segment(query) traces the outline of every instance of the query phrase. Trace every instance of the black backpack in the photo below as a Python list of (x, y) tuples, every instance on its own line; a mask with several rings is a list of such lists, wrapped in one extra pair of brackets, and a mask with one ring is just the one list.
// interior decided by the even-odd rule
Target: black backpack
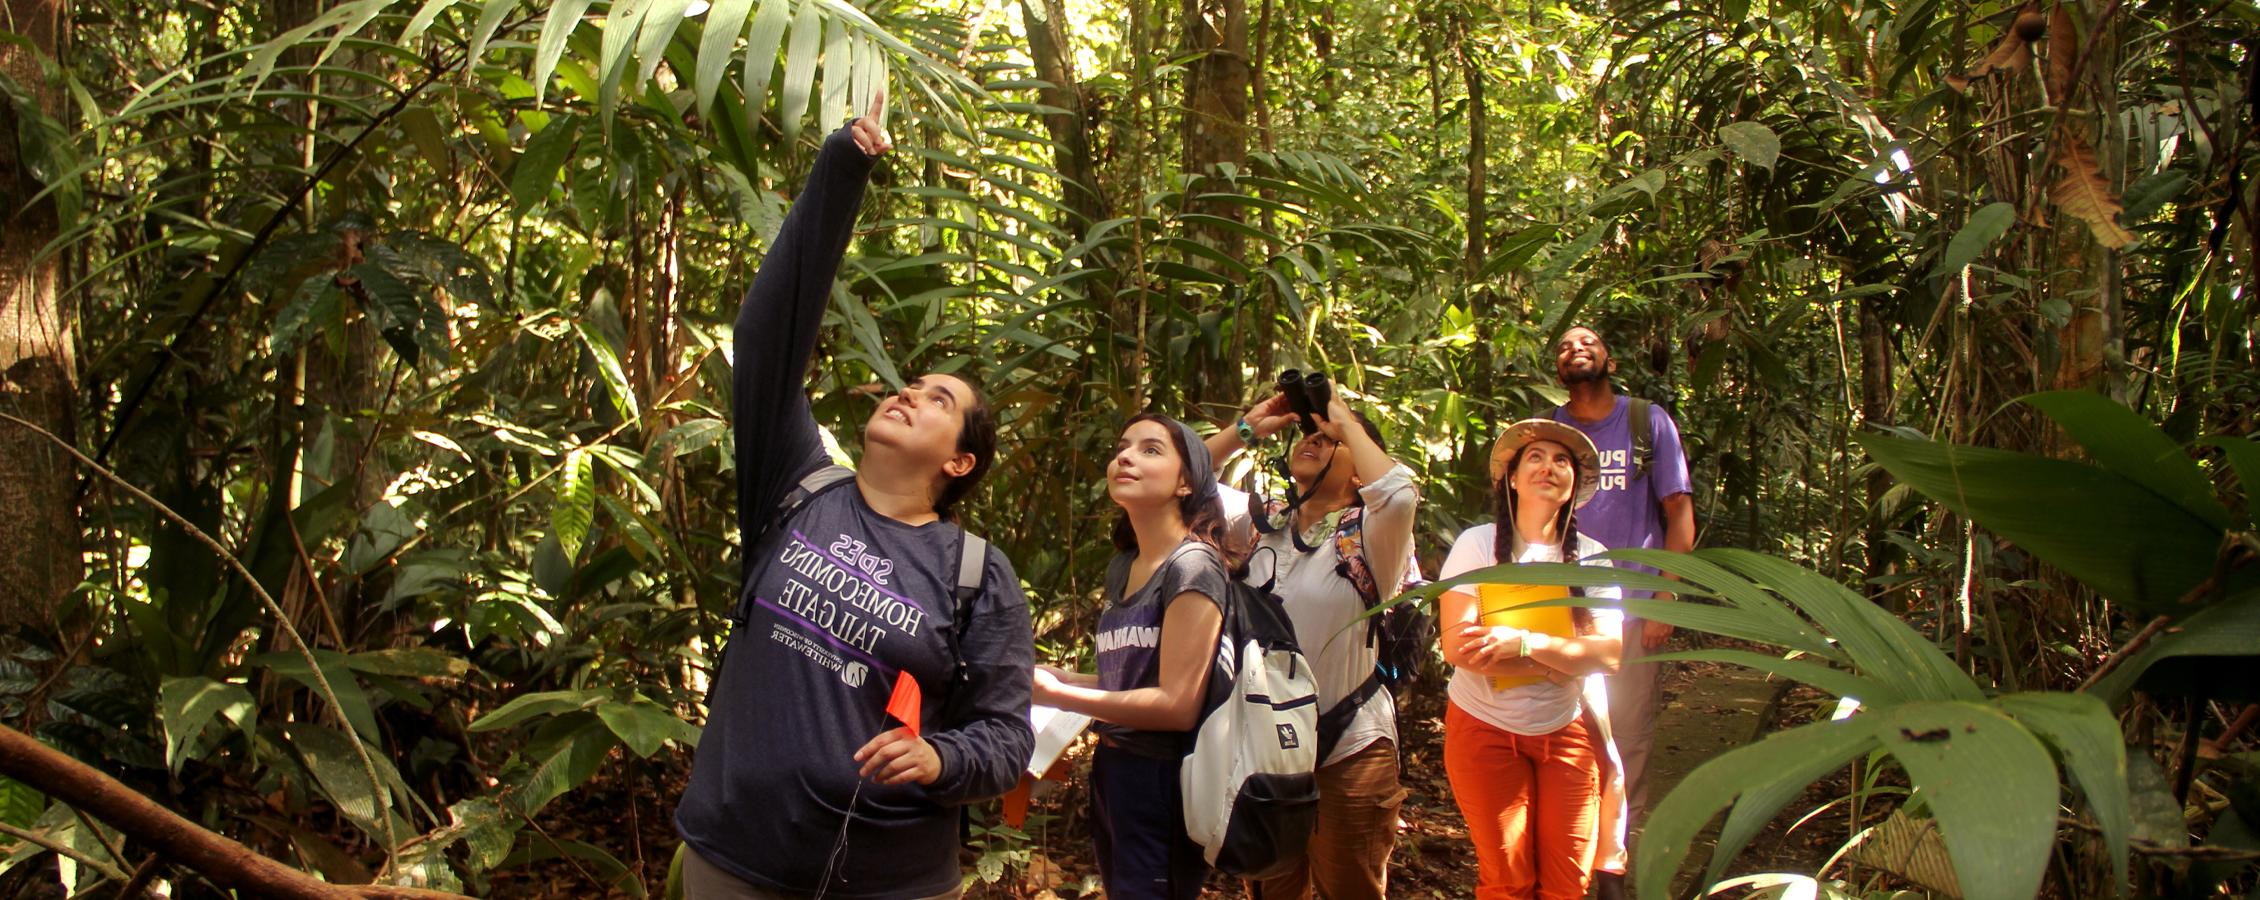
[[(957, 575), (952, 593), (952, 627), (948, 633), (947, 646), (954, 667), (950, 686), (968, 679), (959, 645), (971, 615), (973, 601), (979, 594), (984, 581), (988, 541), (958, 527), (959, 546)], [(852, 483), (855, 471), (842, 465), (827, 465), (811, 471), (781, 500), (762, 532), (754, 537), (757, 544), (817, 494), (842, 484)], [(744, 627), (748, 617), (743, 591), (730, 616), (733, 632)], [(723, 653), (717, 652), (709, 691), (721, 673)], [(741, 552), (756, 552), (751, 545)]]

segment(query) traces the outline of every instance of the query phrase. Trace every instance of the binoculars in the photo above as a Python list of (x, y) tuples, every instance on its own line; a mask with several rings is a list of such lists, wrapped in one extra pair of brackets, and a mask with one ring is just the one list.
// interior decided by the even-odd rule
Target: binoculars
[(1317, 419), (1324, 417), (1332, 399), (1332, 390), (1329, 380), (1323, 373), (1315, 371), (1305, 373), (1292, 368), (1282, 372), (1277, 381), (1277, 390), (1286, 397), (1291, 410), (1298, 418), (1301, 431), (1307, 435), (1317, 431)]

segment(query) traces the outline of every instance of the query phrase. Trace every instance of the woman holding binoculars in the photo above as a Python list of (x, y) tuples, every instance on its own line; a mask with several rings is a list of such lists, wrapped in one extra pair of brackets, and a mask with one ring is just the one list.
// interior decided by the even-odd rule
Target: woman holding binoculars
[(1299, 900), (1313, 895), (1330, 900), (1384, 898), (1399, 806), (1406, 794), (1399, 782), (1394, 700), (1376, 677), (1377, 648), (1370, 634), (1379, 617), (1351, 626), (1379, 598), (1393, 597), (1411, 569), (1414, 516), (1418, 500), (1410, 469), (1390, 457), (1374, 424), (1348, 407), (1320, 374), (1289, 371), (1276, 392), (1206, 441), (1218, 464), (1253, 442), (1297, 426), (1303, 431), (1286, 456), (1293, 487), (1290, 500), (1276, 509), (1249, 508), (1248, 521), (1233, 524), (1260, 531), (1243, 576), (1252, 584), (1271, 586), (1291, 618), (1299, 645), (1313, 666), (1321, 712), (1318, 781), (1318, 822), (1302, 869), (1250, 886), (1261, 900)]

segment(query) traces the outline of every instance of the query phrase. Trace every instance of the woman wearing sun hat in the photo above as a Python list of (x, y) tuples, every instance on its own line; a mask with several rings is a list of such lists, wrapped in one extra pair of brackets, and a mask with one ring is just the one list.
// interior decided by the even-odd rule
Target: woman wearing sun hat
[[(1577, 900), (1586, 894), (1600, 836), (1603, 787), (1613, 775), (1605, 725), (1605, 701), (1594, 703), (1587, 676), (1614, 669), (1621, 650), (1621, 613), (1606, 609), (1520, 609), (1521, 605), (1567, 595), (1568, 589), (1484, 584), (1454, 588), (1439, 599), (1443, 657), (1453, 666), (1444, 750), (1447, 775), (1478, 855), (1477, 900), (1532, 897)], [(1590, 561), (1606, 548), (1576, 531), (1574, 511), (1593, 497), (1599, 482), (1599, 454), (1590, 440), (1571, 426), (1545, 419), (1527, 419), (1510, 425), (1493, 449), (1490, 465), (1496, 522), (1473, 527), (1459, 535), (1439, 573), (1446, 579), (1507, 561), (1609, 564)], [(1585, 596), (1616, 600), (1621, 592), (1612, 586), (1585, 589)]]

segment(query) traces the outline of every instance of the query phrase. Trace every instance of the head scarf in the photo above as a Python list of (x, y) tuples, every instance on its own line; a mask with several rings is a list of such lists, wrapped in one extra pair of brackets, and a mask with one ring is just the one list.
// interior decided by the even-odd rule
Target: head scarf
[(1213, 460), (1201, 435), (1189, 425), (1172, 417), (1157, 417), (1176, 433), (1184, 447), (1184, 481), (1193, 491), (1192, 498), (1197, 506), (1219, 495), (1219, 487), (1215, 473)]

